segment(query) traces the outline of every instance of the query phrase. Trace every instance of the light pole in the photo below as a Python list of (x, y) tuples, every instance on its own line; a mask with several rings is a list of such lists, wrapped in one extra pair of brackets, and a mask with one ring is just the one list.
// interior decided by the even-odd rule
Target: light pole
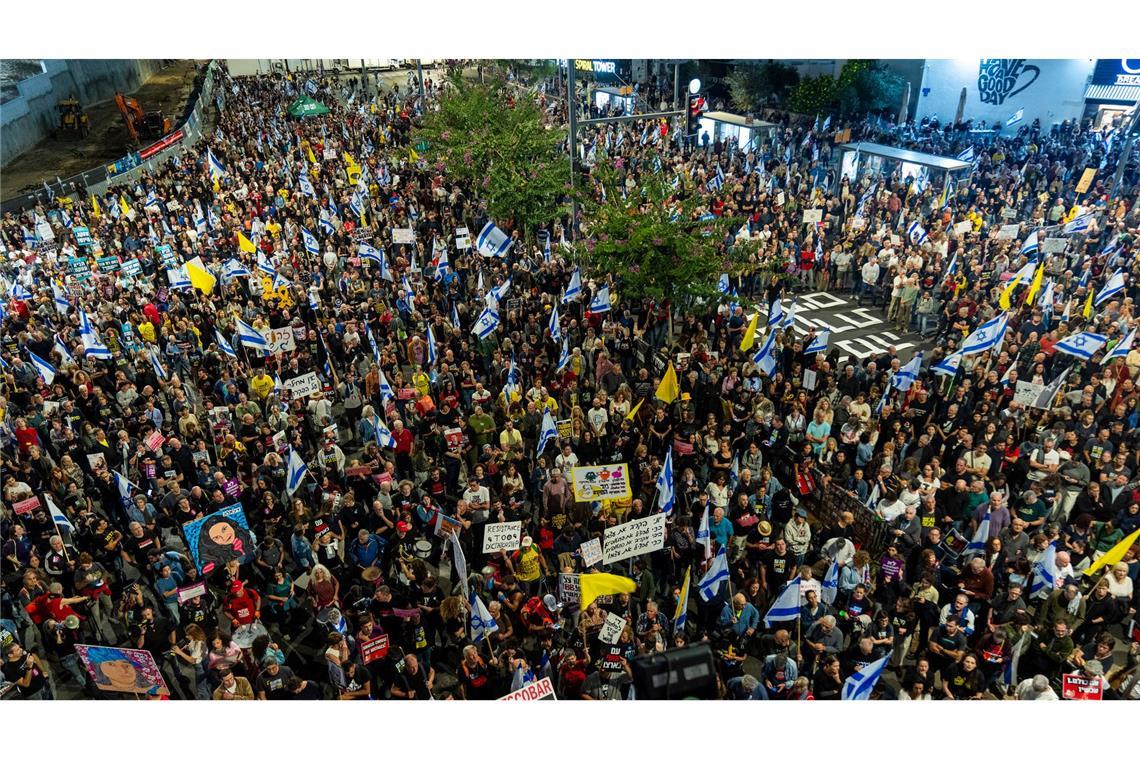
[(416, 62), (419, 88), (419, 96), (422, 113), (426, 113), (426, 101), (424, 89), (424, 81), (422, 67), (422, 59), (417, 59), (417, 64)]
[(570, 242), (576, 242), (576, 223), (578, 207), (575, 191), (576, 177), (577, 142), (576, 138), (577, 124), (577, 109), (575, 75), (573, 60), (568, 58), (567, 73), (567, 95), (569, 138), (568, 144), (570, 155), (570, 187), (572, 215), (570, 225)]

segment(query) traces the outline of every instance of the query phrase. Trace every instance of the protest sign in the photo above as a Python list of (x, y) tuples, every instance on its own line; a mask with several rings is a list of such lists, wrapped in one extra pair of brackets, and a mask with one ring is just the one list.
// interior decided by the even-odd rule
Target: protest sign
[(1020, 224), (1007, 224), (1001, 226), (998, 232), (997, 239), (1002, 240), (1017, 239), (1020, 229)]
[(629, 499), (632, 494), (629, 480), (628, 467), (625, 463), (594, 466), (580, 466), (572, 468), (571, 481), (576, 501), (597, 501)]
[(321, 384), (319, 378), (315, 372), (310, 372), (303, 375), (283, 380), (282, 384), (285, 389), (290, 391), (295, 398), (303, 398), (321, 391)]
[(501, 549), (514, 550), (520, 547), (521, 521), (500, 523), (485, 523), (484, 528), (483, 546), (482, 550), (484, 554), (495, 552)]
[(78, 245), (83, 246), (90, 246), (94, 243), (88, 227), (75, 225), (72, 229), (73, 234)]
[(457, 250), (462, 251), (470, 249), (471, 246), (470, 235), (467, 227), (457, 227), (455, 233), (455, 243)]
[(156, 431), (148, 436), (145, 441), (145, 445), (152, 451), (156, 451), (167, 439), (160, 433)]
[(822, 221), (822, 209), (808, 209), (803, 212), (803, 224), (810, 224), (817, 223)]
[(664, 545), (666, 516), (663, 512), (651, 516), (607, 528), (604, 534), (604, 554), (603, 561), (607, 564), (661, 549)]
[(1028, 407), (1035, 406), (1038, 398), (1045, 388), (1044, 385), (1026, 381), (1018, 380), (1016, 386), (1014, 400), (1023, 406)]
[(211, 514), (183, 524), (182, 529), (186, 545), (195, 564), (202, 573), (206, 574), (234, 559), (244, 564), (255, 556), (255, 538), (250, 529), (241, 504), (233, 504)]
[(1092, 167), (1086, 167), (1075, 189), (1075, 193), (1079, 194), (1087, 192), (1097, 172), (1097, 169)]
[(577, 573), (559, 573), (559, 600), (565, 604), (570, 603), (576, 603), (580, 601), (580, 588), (579, 577)]
[(389, 649), (389, 637), (386, 633), (360, 643), (360, 652), (364, 663), (367, 664), (387, 656)]
[(122, 262), (121, 267), (123, 274), (130, 276), (139, 276), (142, 272), (142, 264), (136, 259), (131, 258)]
[(568, 439), (572, 436), (573, 427), (572, 426), (572, 419), (569, 418), (556, 421), (557, 434), (559, 438)]
[(602, 560), (601, 540), (597, 538), (593, 538), (580, 545), (579, 551), (584, 564), (587, 568), (596, 564)]
[(151, 652), (144, 650), (75, 644), (75, 651), (97, 689), (104, 691), (166, 696), (170, 693)]
[(411, 228), (392, 228), (393, 244), (414, 244), (416, 239), (415, 231)]
[(609, 644), (617, 644), (620, 637), (627, 623), (624, 618), (613, 613), (607, 613), (607, 617), (599, 634), (599, 640)]
[(959, 234), (959, 235), (967, 233), (971, 231), (973, 227), (973, 222), (966, 220), (955, 224), (953, 228), (955, 233)]
[(1042, 251), (1046, 254), (1062, 253), (1066, 248), (1069, 240), (1065, 238), (1058, 238), (1046, 237), (1042, 245)]
[(292, 329), (288, 327), (269, 330), (263, 333), (267, 343), (269, 351), (274, 354), (281, 352), (291, 352), (295, 350), (295, 343)]
[(540, 680), (526, 684), (520, 689), (502, 697), (497, 701), (523, 701), (556, 700), (554, 689), (550, 678), (548, 677)]
[(1098, 677), (1090, 677), (1077, 674), (1063, 674), (1062, 679), (1062, 697), (1067, 700), (1089, 700), (1098, 701), (1103, 699), (1103, 680)]
[(192, 585), (178, 589), (177, 594), (177, 602), (181, 604), (205, 594), (206, 592), (206, 583), (203, 581)]

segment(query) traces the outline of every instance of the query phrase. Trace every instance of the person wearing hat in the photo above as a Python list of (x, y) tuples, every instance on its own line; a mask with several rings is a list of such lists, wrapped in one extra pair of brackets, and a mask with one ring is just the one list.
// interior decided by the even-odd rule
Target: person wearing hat
[(783, 536), (788, 547), (793, 554), (796, 565), (803, 563), (811, 544), (812, 531), (807, 519), (808, 515), (807, 510), (802, 507), (798, 507), (793, 515), (793, 519), (786, 524), (783, 532)]
[(538, 582), (541, 578), (549, 574), (545, 558), (536, 546), (531, 536), (523, 536), (520, 543), (520, 548), (511, 554), (510, 558), (515, 577), (521, 587), (528, 593), (532, 593), (536, 590)]
[(247, 588), (241, 580), (234, 580), (230, 586), (229, 592), (223, 604), (223, 612), (230, 621), (233, 629), (251, 624), (260, 618), (261, 599), (259, 594), (251, 588)]

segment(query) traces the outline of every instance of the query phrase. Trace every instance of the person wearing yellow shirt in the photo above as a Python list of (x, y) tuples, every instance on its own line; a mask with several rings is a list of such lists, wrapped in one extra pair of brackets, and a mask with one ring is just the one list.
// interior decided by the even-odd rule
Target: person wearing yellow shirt
[(154, 326), (149, 320), (144, 320), (138, 325), (137, 329), (140, 335), (145, 342), (152, 344), (156, 343), (156, 334)]
[(430, 376), (420, 368), (412, 377), (412, 384), (420, 394), (426, 396), (430, 395)]
[(543, 409), (549, 409), (553, 416), (557, 417), (559, 409), (559, 405), (553, 396), (552, 397), (544, 387), (541, 391), (541, 396), (540, 403)]
[(520, 431), (516, 428), (513, 420), (509, 419), (505, 423), (505, 427), (499, 436), (500, 447), (508, 459), (521, 459), (523, 454), (523, 440)]
[(281, 229), (281, 225), (271, 218), (265, 225), (266, 232), (275, 240), (279, 238)]
[(250, 388), (251, 392), (259, 401), (264, 402), (272, 392), (274, 388), (274, 380), (268, 376), (264, 368), (259, 368), (256, 375), (250, 381)]

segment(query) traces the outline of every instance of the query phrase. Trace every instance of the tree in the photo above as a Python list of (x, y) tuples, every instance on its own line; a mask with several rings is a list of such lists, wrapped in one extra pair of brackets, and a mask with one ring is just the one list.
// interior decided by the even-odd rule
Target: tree
[(817, 114), (830, 109), (836, 93), (836, 80), (829, 75), (805, 76), (794, 89), (790, 101), (792, 110), (805, 114)]
[(859, 114), (886, 109), (898, 110), (906, 81), (904, 77), (880, 61), (847, 61), (841, 74), (837, 96), (842, 110), (848, 113)]
[(434, 163), (438, 162), (447, 176), (468, 186), (477, 197), (486, 201), (488, 214), (501, 226), (518, 228), (525, 238), (533, 239), (536, 228), (558, 216), (569, 179), (569, 162), (558, 149), (565, 134), (544, 125), (542, 111), (531, 98), (508, 92), (501, 83), (472, 84), (455, 77), (450, 80), (453, 86), (442, 99), (438, 110), (429, 112), (415, 133), (413, 143), (428, 142), (425, 158)]
[(782, 101), (786, 96), (789, 89), (799, 81), (799, 75), (793, 67), (773, 61), (763, 63), (738, 65), (726, 79), (734, 108), (746, 112), (756, 111), (773, 97)]
[(722, 273), (737, 275), (761, 271), (756, 262), (756, 247), (754, 243), (731, 240), (731, 234), (745, 222), (742, 218), (709, 217), (705, 199), (691, 189), (682, 189), (689, 178), (675, 175), (668, 167), (655, 171), (659, 158), (651, 156), (648, 165), (642, 167), (636, 188), (624, 198), (618, 172), (608, 165), (597, 165), (592, 172), (596, 184), (582, 193), (585, 239), (575, 247), (575, 254), (586, 272), (600, 279), (611, 273), (616, 279), (616, 288), (624, 298), (648, 297), (660, 301), (668, 300), (682, 307), (693, 304), (698, 299), (717, 301), (726, 298), (716, 287)]

